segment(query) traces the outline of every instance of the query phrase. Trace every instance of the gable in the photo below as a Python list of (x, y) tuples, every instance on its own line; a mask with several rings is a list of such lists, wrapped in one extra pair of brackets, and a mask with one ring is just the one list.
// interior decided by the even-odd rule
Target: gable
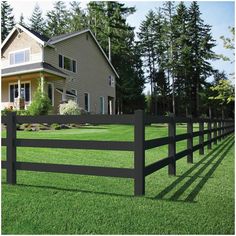
[[(85, 34), (85, 37), (87, 38), (87, 42), (89, 38), (91, 42), (94, 42), (90, 45), (97, 51), (99, 51), (99, 52), (103, 58), (103, 60), (105, 60), (107, 64), (112, 70), (117, 78), (119, 78), (119, 76), (112, 64), (105, 53), (102, 48), (93, 34), (90, 30), (86, 30), (82, 31), (73, 33), (66, 34), (65, 36), (59, 36), (52, 40), (52, 39), (48, 41), (53, 45), (69, 44), (67, 43), (69, 42), (73, 42), (75, 38), (75, 40), (80, 40)], [(73, 52), (73, 47), (72, 50)]]

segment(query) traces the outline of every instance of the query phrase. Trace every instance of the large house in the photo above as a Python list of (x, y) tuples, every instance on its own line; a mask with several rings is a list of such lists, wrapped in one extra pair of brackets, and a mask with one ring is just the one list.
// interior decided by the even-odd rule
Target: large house
[(52, 104), (54, 113), (57, 113), (60, 104), (71, 99), (75, 101), (83, 108), (92, 114), (115, 114), (115, 82), (118, 75), (116, 71), (99, 44), (95, 37), (89, 29), (81, 31), (48, 38), (21, 25), (17, 24), (9, 34), (2, 44), (1, 49), (1, 60), (2, 98), (1, 102), (2, 108), (25, 109), (29, 106), (34, 96), (35, 91), (39, 88), (44, 92), (48, 94)]

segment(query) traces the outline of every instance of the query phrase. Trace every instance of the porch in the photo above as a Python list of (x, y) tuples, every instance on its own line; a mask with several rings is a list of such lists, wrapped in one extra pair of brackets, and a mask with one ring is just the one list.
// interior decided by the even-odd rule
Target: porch
[[(46, 93), (51, 101), (54, 113), (57, 112), (58, 107), (61, 102), (66, 100), (66, 74), (51, 66), (47, 63), (47, 69), (44, 62), (44, 68), (41, 68), (41, 70), (35, 72), (25, 71), (21, 74), (21, 68), (14, 72), (13, 70), (11, 75), (9, 69), (10, 68), (2, 70), (2, 76), (1, 81), (2, 89), (1, 106), (1, 110), (6, 108), (11, 109), (17, 110), (22, 109), (27, 109), (31, 103), (34, 97), (35, 92), (39, 89), (43, 92)], [(62, 96), (60, 97), (57, 96), (55, 88), (55, 81), (62, 87)], [(16, 70), (16, 67), (10, 69)]]

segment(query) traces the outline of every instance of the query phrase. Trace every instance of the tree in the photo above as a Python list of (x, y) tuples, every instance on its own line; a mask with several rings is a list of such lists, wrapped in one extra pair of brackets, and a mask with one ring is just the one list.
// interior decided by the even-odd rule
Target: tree
[(156, 108), (156, 104), (154, 104), (154, 110), (153, 107), (154, 93), (155, 90), (154, 85), (154, 79), (156, 72), (156, 64), (157, 60), (156, 51), (156, 38), (155, 34), (156, 30), (155, 25), (155, 14), (151, 9), (146, 16), (146, 18), (141, 24), (139, 30), (140, 32), (138, 33), (139, 39), (139, 46), (142, 56), (145, 68), (145, 72), (147, 73), (147, 80), (150, 84), (151, 88), (151, 112), (155, 114), (157, 113)]
[(200, 113), (200, 97), (199, 95), (202, 89), (201, 85), (203, 84), (207, 77), (211, 75), (213, 71), (213, 69), (209, 61), (216, 58), (216, 56), (212, 49), (215, 45), (215, 42), (212, 37), (211, 32), (211, 27), (203, 22), (200, 16), (201, 14), (197, 2), (192, 2), (189, 9), (188, 34), (191, 49), (190, 63), (191, 67), (190, 72), (191, 72), (190, 77), (192, 87), (191, 91), (192, 103), (191, 105), (192, 109), (192, 114), (196, 117), (198, 117)]
[(25, 25), (23, 13), (22, 12), (20, 16), (19, 23), (21, 25)]
[(46, 34), (51, 37), (70, 32), (69, 27), (69, 17), (70, 15), (67, 9), (66, 8), (65, 2), (61, 1), (58, 1), (54, 3), (54, 5), (53, 10), (47, 12), (46, 26), (47, 26)]
[(221, 107), (222, 114), (222, 118), (226, 117), (225, 116), (224, 112), (226, 108), (227, 105), (233, 102), (234, 102), (235, 98), (234, 97), (234, 87), (230, 82), (229, 80), (219, 80), (219, 82), (215, 85), (210, 88), (216, 94), (213, 96), (209, 97), (210, 100), (214, 100), (217, 101), (218, 105), (222, 106)]
[(172, 110), (173, 114), (176, 114), (175, 94), (175, 78), (173, 72), (173, 29), (174, 31), (173, 19), (175, 12), (175, 7), (174, 2), (170, 1), (165, 1), (167, 2), (164, 2), (162, 10), (163, 10), (163, 14), (165, 18), (165, 39), (167, 52), (167, 60), (166, 65), (168, 76), (168, 82), (172, 77)]
[(4, 41), (4, 40), (7, 36), (14, 26), (15, 23), (13, 13), (13, 8), (11, 8), (10, 4), (6, 1), (2, 1), (1, 4), (1, 36), (2, 36), (1, 40)]
[(68, 21), (70, 31), (73, 32), (81, 30), (87, 27), (87, 18), (84, 11), (80, 9), (80, 3), (76, 1), (72, 1), (74, 2), (70, 2), (70, 14), (69, 23)]
[(33, 11), (32, 15), (29, 20), (30, 22), (30, 29), (34, 30), (35, 31), (41, 33), (39, 34), (44, 34), (45, 30), (45, 22), (42, 16), (42, 11), (37, 3), (36, 4)]
[[(223, 40), (224, 46), (225, 49), (233, 51), (233, 55), (235, 58), (235, 27), (229, 27), (230, 32), (231, 34), (231, 38), (230, 38), (223, 36), (219, 37)], [(225, 61), (229, 61), (231, 62), (231, 64), (235, 62), (235, 60), (234, 59), (230, 61), (230, 60), (230, 58), (223, 55), (220, 55), (220, 59), (221, 58)], [(236, 73), (232, 73), (232, 75), (234, 80), (234, 74)]]
[(189, 20), (187, 7), (181, 1), (177, 6), (176, 13), (173, 17), (173, 56), (172, 71), (173, 75), (176, 79), (175, 78), (175, 83), (176, 101), (177, 99), (176, 107), (177, 113), (185, 114), (188, 115), (190, 107), (189, 99), (185, 99), (191, 97), (191, 90), (190, 92), (191, 84), (191, 80), (188, 78), (191, 73), (190, 57), (191, 53), (191, 43), (188, 36), (187, 25)]

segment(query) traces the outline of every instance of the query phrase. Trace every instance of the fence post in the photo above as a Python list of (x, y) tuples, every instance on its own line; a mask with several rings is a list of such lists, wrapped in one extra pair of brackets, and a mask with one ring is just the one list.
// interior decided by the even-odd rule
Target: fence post
[(213, 125), (214, 131), (213, 135), (214, 139), (214, 144), (217, 144), (217, 129), (216, 131), (217, 127), (217, 121), (214, 121), (214, 127)]
[(199, 154), (202, 155), (204, 154), (204, 132), (203, 134), (204, 130), (204, 123), (203, 121), (199, 121), (199, 129), (200, 133), (199, 138), (200, 149), (199, 150)]
[(192, 151), (193, 145), (193, 127), (192, 116), (189, 116), (189, 120), (187, 124), (187, 132), (190, 136), (187, 140), (187, 149), (191, 150), (190, 151), (190, 152), (187, 156), (187, 162), (189, 163), (193, 163), (193, 149)]
[(134, 120), (134, 143), (135, 147), (134, 154), (134, 166), (135, 170), (134, 185), (134, 192), (135, 196), (140, 196), (145, 194), (145, 176), (144, 172), (145, 168), (145, 130), (144, 115), (144, 111), (142, 110), (137, 110), (135, 111)]
[(212, 127), (211, 118), (208, 122), (208, 136), (207, 134), (208, 143), (207, 148), (210, 149), (212, 148), (212, 129), (211, 131)]
[(168, 124), (168, 135), (171, 139), (171, 141), (168, 145), (168, 156), (171, 157), (172, 157), (171, 160), (170, 164), (168, 166), (168, 171), (169, 175), (176, 175), (176, 162), (175, 158), (176, 152), (176, 142), (175, 138), (176, 134), (176, 123), (175, 118), (173, 114), (171, 114), (170, 117), (171, 118), (169, 123)]
[(225, 129), (224, 126), (225, 128), (225, 123), (223, 119), (222, 122), (222, 139), (226, 138), (225, 137)]
[(16, 184), (16, 112), (8, 112), (7, 115), (7, 139), (6, 137), (7, 145), (7, 183), (10, 184)]
[(222, 127), (221, 120), (218, 122), (219, 126), (219, 132), (218, 130), (219, 141), (221, 141), (222, 128), (221, 130)]

